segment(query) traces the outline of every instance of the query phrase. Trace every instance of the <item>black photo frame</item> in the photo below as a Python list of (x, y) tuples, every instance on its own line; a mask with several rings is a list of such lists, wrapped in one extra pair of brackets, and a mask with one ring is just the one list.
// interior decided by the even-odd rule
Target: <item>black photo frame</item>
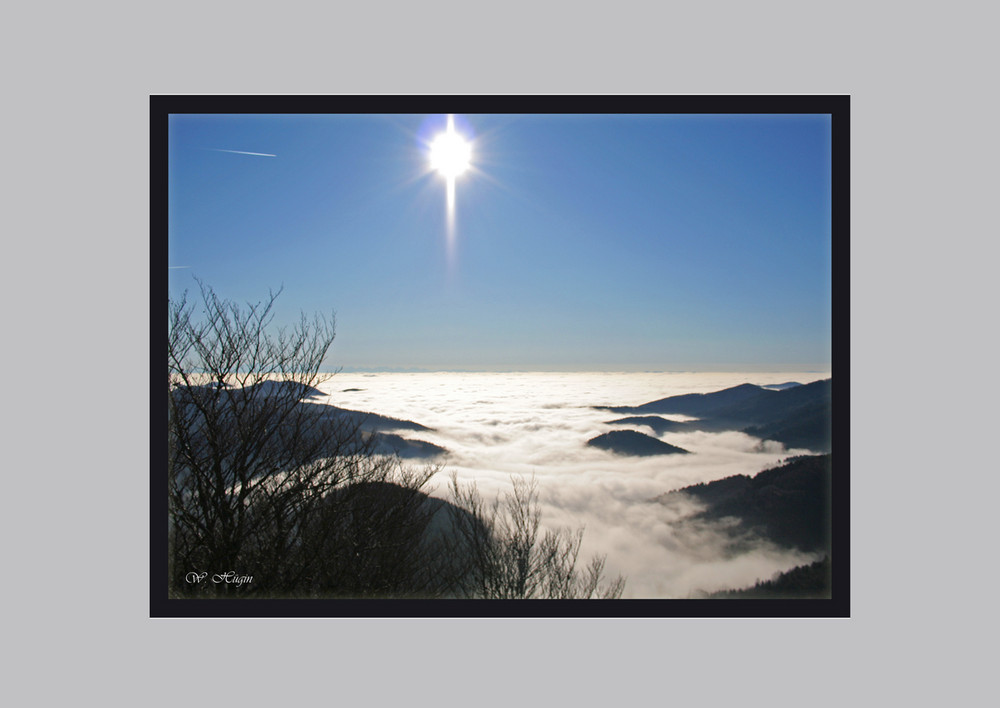
[[(669, 96), (641, 95), (573, 96), (365, 96), (209, 96), (155, 95), (150, 97), (150, 401), (150, 617), (850, 617), (850, 277), (850, 96)], [(202, 599), (174, 598), (168, 596), (167, 409), (162, 354), (166, 350), (170, 166), (168, 147), (169, 117), (178, 114), (325, 114), (329, 113), (580, 114), (825, 114), (831, 117), (832, 289), (832, 442), (837, 463), (832, 478), (832, 596), (828, 599), (721, 599), (527, 600), (394, 600)]]

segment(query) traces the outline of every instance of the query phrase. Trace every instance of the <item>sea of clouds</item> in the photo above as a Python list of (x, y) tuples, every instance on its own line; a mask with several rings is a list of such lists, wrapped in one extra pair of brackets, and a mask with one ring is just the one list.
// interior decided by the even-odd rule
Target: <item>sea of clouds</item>
[[(756, 541), (735, 551), (720, 528), (690, 519), (698, 508), (679, 499), (666, 506), (651, 499), (684, 486), (740, 474), (752, 475), (804, 450), (793, 450), (737, 432), (667, 432), (660, 436), (645, 426), (608, 426), (606, 422), (623, 416), (591, 407), (636, 405), (673, 395), (711, 392), (744, 383), (763, 385), (794, 381), (805, 383), (829, 377), (828, 373), (446, 373), (340, 373), (320, 386), (333, 405), (415, 421), (434, 430), (403, 433), (445, 447), (450, 453), (433, 461), (444, 465), (431, 483), (430, 493), (448, 499), (448, 481), (454, 472), (461, 483), (475, 482), (486, 499), (511, 490), (511, 476), (534, 476), (539, 486), (543, 526), (586, 528), (581, 553), (583, 564), (594, 554), (607, 555), (606, 573), (627, 576), (624, 598), (686, 598), (721, 589), (746, 586), (817, 558)], [(689, 455), (629, 457), (586, 446), (586, 440), (611, 430), (631, 428), (691, 451)], [(684, 416), (665, 415), (667, 419), (684, 420)]]

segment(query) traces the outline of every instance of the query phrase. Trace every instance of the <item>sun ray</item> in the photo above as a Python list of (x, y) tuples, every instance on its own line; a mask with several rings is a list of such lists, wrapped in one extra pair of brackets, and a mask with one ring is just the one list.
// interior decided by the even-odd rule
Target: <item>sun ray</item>
[(455, 187), (457, 177), (469, 170), (471, 165), (472, 151), (471, 143), (455, 130), (454, 116), (449, 113), (445, 132), (437, 135), (430, 145), (429, 156), (431, 167), (445, 177), (446, 187), (446, 201), (447, 247), (449, 263), (453, 263), (455, 256)]

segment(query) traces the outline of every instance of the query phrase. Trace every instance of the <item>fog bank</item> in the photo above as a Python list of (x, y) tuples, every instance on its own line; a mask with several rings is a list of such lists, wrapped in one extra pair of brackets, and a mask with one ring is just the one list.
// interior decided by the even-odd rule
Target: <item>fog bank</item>
[[(659, 436), (648, 426), (607, 425), (618, 416), (591, 406), (637, 405), (671, 395), (711, 392), (743, 383), (768, 384), (795, 381), (805, 383), (829, 377), (824, 372), (736, 373), (545, 373), (420, 373), (338, 374), (320, 387), (334, 405), (415, 421), (434, 430), (403, 434), (445, 447), (450, 453), (436, 460), (445, 466), (432, 482), (431, 494), (447, 499), (448, 478), (454, 472), (462, 483), (475, 481), (486, 498), (509, 490), (511, 475), (536, 476), (546, 526), (586, 527), (581, 557), (606, 553), (608, 573), (628, 576), (624, 598), (683, 598), (730, 587), (743, 587), (814, 559), (812, 555), (783, 551), (768, 544), (751, 542), (736, 553), (721, 528), (690, 519), (698, 508), (677, 499), (667, 506), (650, 500), (669, 491), (738, 474), (752, 475), (804, 450), (787, 450), (779, 443), (763, 441), (739, 432), (666, 432)], [(586, 446), (588, 439), (615, 429), (633, 429), (690, 451), (689, 455), (629, 457)], [(666, 415), (667, 420), (691, 419)]]

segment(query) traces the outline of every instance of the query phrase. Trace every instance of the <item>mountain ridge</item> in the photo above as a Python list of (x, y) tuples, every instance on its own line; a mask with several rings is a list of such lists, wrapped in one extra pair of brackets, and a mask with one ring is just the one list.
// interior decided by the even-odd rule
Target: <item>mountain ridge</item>
[(831, 448), (832, 426), (832, 379), (824, 379), (810, 383), (773, 390), (748, 383), (709, 393), (687, 394), (667, 397), (636, 406), (594, 406), (595, 409), (644, 416), (652, 414), (680, 414), (698, 418), (673, 427), (677, 430), (738, 430), (754, 436), (777, 441), (789, 447), (799, 447), (821, 452), (829, 452)]
[(624, 430), (622, 431), (613, 431), (594, 437), (587, 441), (586, 445), (616, 453), (635, 456), (648, 456), (668, 454), (689, 454), (689, 451), (662, 441), (634, 430)]
[(705, 508), (693, 518), (706, 521), (719, 521), (726, 518), (739, 520), (737, 525), (726, 528), (735, 543), (748, 534), (765, 539), (780, 546), (810, 552), (831, 551), (831, 535), (832, 455), (825, 454), (790, 458), (779, 465), (765, 469), (753, 476), (737, 475), (710, 482), (692, 485), (660, 495), (651, 500), (664, 505), (682, 494), (698, 502)]

